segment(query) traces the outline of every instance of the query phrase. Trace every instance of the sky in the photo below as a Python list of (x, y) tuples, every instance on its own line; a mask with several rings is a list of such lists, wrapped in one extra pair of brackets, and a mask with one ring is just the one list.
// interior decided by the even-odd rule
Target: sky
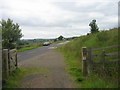
[(116, 27), (118, 27), (118, 4), (119, 0), (0, 0), (0, 19), (3, 19), (7, 20), (8, 18), (12, 19), (14, 23), (18, 23), (20, 25), (20, 29), (22, 29), (22, 34), (25, 35), (21, 38), (24, 39), (33, 39), (42, 38), (46, 39), (51, 38), (56, 38), (60, 36), (61, 35), (65, 37), (69, 37), (78, 36), (84, 35), (90, 32), (90, 28), (89, 23), (94, 19), (96, 19), (97, 22), (96, 22), (100, 30), (110, 29)]

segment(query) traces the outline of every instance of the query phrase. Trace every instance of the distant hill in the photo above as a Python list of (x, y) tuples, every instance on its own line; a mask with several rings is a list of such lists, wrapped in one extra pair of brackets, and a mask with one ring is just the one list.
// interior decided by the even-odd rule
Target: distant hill
[(53, 39), (23, 39), (24, 41), (31, 42), (41, 42), (55, 40)]

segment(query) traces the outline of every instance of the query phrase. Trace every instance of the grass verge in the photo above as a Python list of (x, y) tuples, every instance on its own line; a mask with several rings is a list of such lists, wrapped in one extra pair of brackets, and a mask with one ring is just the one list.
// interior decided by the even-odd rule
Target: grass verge
[(21, 85), (20, 80), (25, 77), (29, 75), (40, 74), (45, 74), (49, 72), (50, 71), (46, 68), (41, 68), (43, 67), (39, 68), (19, 68), (17, 69), (11, 74), (6, 82), (6, 83), (3, 84), (3, 89), (12, 88), (17, 88)]
[(41, 45), (39, 46), (35, 46), (25, 47), (18, 50), (16, 51), (19, 52), (20, 52), (33, 49), (43, 46)]
[(66, 69), (71, 76), (72, 79), (73, 77), (73, 82), (77, 83), (76, 84), (76, 88), (117, 88), (117, 85), (113, 84), (113, 83), (98, 77), (97, 75), (93, 74), (92, 74), (85, 78), (84, 76), (83, 78), (82, 71), (82, 67), (81, 69), (82, 66), (80, 61), (77, 60), (79, 59), (75, 59), (72, 57), (73, 56), (68, 54), (64, 51), (62, 51), (60, 50), (60, 47), (56, 49), (62, 52), (65, 57), (65, 62), (67, 66)]
[[(116, 82), (114, 83), (112, 79), (106, 80), (106, 78), (101, 78), (99, 77), (95, 74), (94, 73), (85, 78), (84, 76), (83, 78), (82, 71), (82, 63), (81, 65), (82, 59), (81, 48), (83, 47), (100, 48), (108, 46), (117, 45), (118, 45), (118, 30), (119, 29), (115, 28), (107, 31), (102, 31), (98, 33), (94, 34), (86, 35), (80, 37), (76, 40), (70, 42), (65, 45), (58, 47), (57, 50), (59, 50), (63, 54), (65, 58), (65, 62), (67, 65), (68, 66), (66, 68), (68, 72), (72, 77), (77, 86), (75, 87), (82, 88), (117, 88), (117, 84)], [(118, 51), (116, 50), (110, 50), (113, 51)]]

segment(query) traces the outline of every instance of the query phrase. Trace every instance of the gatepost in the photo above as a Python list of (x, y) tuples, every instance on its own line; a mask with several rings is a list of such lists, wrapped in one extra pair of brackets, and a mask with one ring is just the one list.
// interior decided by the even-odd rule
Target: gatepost
[(87, 76), (87, 48), (86, 47), (82, 47), (82, 70), (83, 76)]

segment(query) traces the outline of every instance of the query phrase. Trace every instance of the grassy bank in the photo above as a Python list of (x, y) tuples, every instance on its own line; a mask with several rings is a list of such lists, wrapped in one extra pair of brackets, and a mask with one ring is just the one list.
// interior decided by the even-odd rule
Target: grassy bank
[(33, 44), (25, 45), (21, 48), (16, 51), (19, 52), (20, 52), (33, 49), (38, 48), (42, 46), (42, 43), (31, 43)]
[(72, 77), (75, 82), (76, 82), (77, 86), (77, 87), (82, 88), (113, 88), (117, 87), (117, 85), (115, 82), (114, 84), (112, 80), (106, 80), (105, 78), (101, 78), (96, 75), (97, 74), (92, 74), (87, 77), (88, 78), (83, 77), (81, 69), (82, 68), (81, 61), (82, 63), (81, 48), (83, 47), (100, 48), (113, 45), (118, 45), (118, 29), (116, 28), (113, 29), (105, 31), (100, 31), (99, 33), (87, 35), (82, 36), (71, 42), (69, 42), (69, 43), (58, 48), (57, 49), (62, 52), (66, 59), (65, 62), (67, 65), (66, 70), (67, 68), (68, 72)]
[[(40, 46), (31, 46), (31, 47), (25, 47), (17, 50), (17, 52), (22, 52), (23, 51), (34, 49), (40, 47)], [(42, 45), (41, 45), (42, 46)]]

